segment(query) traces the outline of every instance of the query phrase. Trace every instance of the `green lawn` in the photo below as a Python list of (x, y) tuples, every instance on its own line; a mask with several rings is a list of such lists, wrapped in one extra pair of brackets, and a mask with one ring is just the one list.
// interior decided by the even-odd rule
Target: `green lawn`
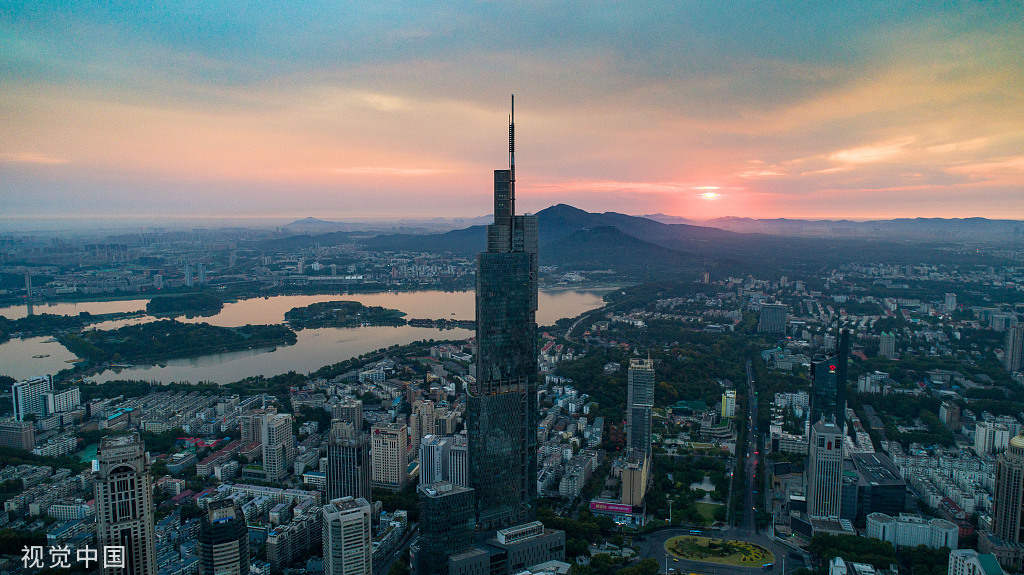
[(679, 536), (669, 539), (665, 544), (665, 548), (668, 553), (676, 557), (683, 559), (731, 565), (745, 567), (759, 567), (774, 562), (773, 554), (761, 546), (752, 543), (741, 541), (733, 541), (693, 536)]
[(694, 505), (698, 512), (703, 516), (709, 525), (715, 521), (714, 516), (715, 512), (722, 504), (699, 502), (695, 502)]

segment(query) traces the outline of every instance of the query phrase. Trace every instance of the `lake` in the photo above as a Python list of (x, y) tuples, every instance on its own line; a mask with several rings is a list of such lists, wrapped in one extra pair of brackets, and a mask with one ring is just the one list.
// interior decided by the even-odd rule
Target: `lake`
[[(108, 370), (93, 377), (98, 382), (120, 379), (138, 379), (165, 382), (179, 381), (228, 383), (254, 375), (270, 376), (293, 371), (304, 373), (377, 349), (426, 339), (445, 340), (465, 339), (473, 335), (473, 331), (462, 329), (444, 330), (406, 326), (390, 327), (328, 328), (299, 331), (297, 344), (272, 349), (250, 350), (171, 360), (152, 366), (138, 366), (117, 370)], [(280, 296), (250, 299), (229, 303), (215, 316), (180, 320), (229, 327), (251, 324), (283, 323), (284, 313), (290, 309), (324, 301), (347, 300), (405, 311), (407, 318), (449, 319), (475, 319), (475, 293), (469, 292), (417, 291), (343, 295)], [(76, 357), (58, 343), (46, 343), (50, 337), (8, 341), (0, 346), (0, 373), (20, 380), (36, 375), (56, 372), (69, 366), (65, 361)], [(602, 291), (542, 290), (539, 295), (538, 325), (549, 325), (564, 317), (573, 317), (602, 305)], [(148, 299), (114, 301), (65, 303), (35, 306), (35, 313), (74, 315), (84, 311), (94, 314), (143, 311)], [(141, 323), (154, 320), (150, 315), (137, 318), (95, 324), (98, 329), (112, 329), (131, 323)], [(26, 316), (25, 306), (0, 307), (0, 315), (13, 319)], [(49, 355), (44, 358), (33, 358), (34, 355)]]

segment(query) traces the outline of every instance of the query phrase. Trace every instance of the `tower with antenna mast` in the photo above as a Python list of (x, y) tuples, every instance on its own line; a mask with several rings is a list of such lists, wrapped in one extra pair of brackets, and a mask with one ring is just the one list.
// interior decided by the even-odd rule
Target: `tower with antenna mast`
[(494, 170), (494, 223), (487, 227), (487, 250), (478, 254), (476, 292), (477, 346), (476, 381), (469, 386), (467, 408), (470, 483), (475, 492), (477, 530), (491, 531), (531, 521), (536, 517), (536, 493), (537, 359), (536, 338), (538, 225), (536, 216), (515, 215), (515, 134), (514, 107), (509, 117), (509, 168)]

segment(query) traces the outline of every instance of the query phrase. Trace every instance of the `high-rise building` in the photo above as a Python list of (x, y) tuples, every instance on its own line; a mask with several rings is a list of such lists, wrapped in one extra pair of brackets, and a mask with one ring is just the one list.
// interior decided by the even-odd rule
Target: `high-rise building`
[(449, 452), (447, 473), (447, 479), (452, 483), (464, 487), (469, 487), (469, 470), (468, 441), (465, 433), (461, 433), (453, 436)]
[(267, 482), (282, 481), (289, 474), (295, 459), (296, 449), (292, 426), (292, 418), (290, 414), (265, 414), (262, 418), (261, 427), (263, 467)]
[(787, 308), (785, 304), (777, 303), (775, 304), (762, 304), (760, 307), (759, 319), (757, 329), (758, 333), (784, 333), (786, 328), (787, 312)]
[(641, 450), (630, 449), (627, 453), (626, 464), (621, 473), (621, 504), (637, 507), (642, 506), (645, 498), (649, 479), (650, 457)]
[(435, 415), (434, 402), (427, 400), (417, 400), (412, 407), (412, 413), (410, 417), (410, 438), (411, 448), (415, 451), (419, 449), (421, 439), (426, 436), (436, 434)]
[(721, 401), (721, 418), (730, 418), (730, 419), (735, 417), (736, 403), (736, 390), (724, 390)]
[(431, 483), (421, 483), (417, 488), (420, 506), (419, 539), (412, 549), (412, 568), (415, 575), (448, 575), (448, 556), (468, 548), (473, 542), (475, 523), (473, 500), (473, 490), (447, 481)]
[(52, 376), (38, 376), (12, 384), (12, 397), (15, 419), (22, 422), (28, 414), (32, 414), (39, 418), (46, 416), (46, 409), (45, 394), (53, 391)]
[(124, 568), (108, 568), (103, 570), (105, 575), (153, 575), (157, 574), (150, 460), (139, 434), (132, 433), (127, 435), (103, 437), (97, 452), (96, 471), (94, 477), (94, 491), (97, 522), (97, 537), (99, 548), (120, 547), (124, 549)]
[(233, 499), (224, 499), (209, 503), (201, 521), (198, 545), (202, 575), (245, 575), (249, 573), (250, 561), (248, 539), (248, 529), (244, 513)]
[(1024, 496), (1024, 435), (1017, 435), (1011, 439), (1007, 448), (997, 457), (995, 473), (995, 492), (993, 498), (992, 533), (1003, 542), (1013, 545), (1024, 543)]
[(4, 447), (29, 451), (35, 447), (35, 431), (34, 426), (31, 422), (25, 421), (19, 421), (12, 419), (0, 420), (0, 447)]
[(430, 484), (448, 479), (449, 460), (451, 444), (448, 437), (433, 435), (426, 435), (419, 446), (420, 476), (419, 480), (421, 484)]
[(1007, 371), (1012, 373), (1024, 370), (1024, 325), (1017, 325), (1007, 328), (1004, 353), (1004, 365)]
[(371, 479), (372, 469), (370, 449), (370, 436), (348, 421), (334, 420), (328, 437), (326, 477), (326, 497), (330, 500), (346, 497), (362, 498), (371, 501)]
[(197, 280), (200, 285), (207, 284), (207, 272), (205, 263), (197, 263)]
[(509, 170), (494, 170), (494, 223), (487, 227), (487, 251), (477, 254), (476, 303), (476, 380), (468, 386), (467, 413), (470, 481), (476, 496), (477, 528), (488, 531), (532, 520), (536, 514), (537, 338), (536, 315), (538, 296), (537, 271), (538, 224), (536, 216), (515, 216), (514, 122), (509, 120)]
[(81, 397), (80, 390), (78, 387), (56, 392), (51, 391), (43, 393), (46, 410), (46, 414), (63, 413), (77, 409), (81, 404)]
[(371, 575), (373, 543), (372, 538), (372, 510), (370, 504), (363, 498), (346, 497), (333, 500), (323, 508), (323, 522), (322, 543), (325, 575)]
[(655, 377), (654, 363), (652, 359), (631, 358), (627, 376), (627, 437), (626, 450), (633, 449), (639, 450), (649, 455), (651, 450), (652, 413), (654, 401)]
[(830, 421), (836, 423), (842, 431), (845, 424), (846, 410), (846, 375), (849, 350), (849, 332), (845, 329), (841, 332), (837, 355), (822, 360), (812, 361), (811, 366), (812, 389), (809, 421), (812, 425), (820, 421)]
[(957, 294), (946, 292), (944, 298), (944, 311), (948, 313), (952, 313), (956, 311), (957, 307)]
[[(332, 404), (330, 408), (333, 419), (337, 419), (350, 422), (359, 430), (363, 429), (363, 404), (361, 400), (349, 398), (338, 403)], [(371, 499), (367, 498), (368, 502)]]
[(808, 515), (813, 518), (840, 520), (843, 452), (843, 432), (834, 422), (818, 421), (811, 428), (807, 477), (807, 501)]
[(999, 452), (1005, 449), (1014, 433), (1005, 424), (993, 421), (978, 421), (975, 426), (975, 436), (974, 451), (978, 456), (983, 457), (988, 454)]
[(191, 264), (186, 264), (184, 268), (184, 287), (192, 287), (194, 280), (193, 275), (192, 268)]
[(896, 338), (895, 333), (889, 332), (883, 332), (879, 337), (879, 356), (885, 357), (891, 360), (896, 358)]
[(372, 483), (374, 487), (390, 491), (401, 491), (408, 482), (408, 434), (406, 425), (395, 423), (377, 423), (371, 429), (372, 453)]

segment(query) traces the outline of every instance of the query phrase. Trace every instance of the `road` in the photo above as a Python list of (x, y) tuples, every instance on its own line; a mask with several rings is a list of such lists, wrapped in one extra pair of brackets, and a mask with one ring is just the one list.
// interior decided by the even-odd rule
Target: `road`
[(745, 471), (746, 475), (746, 487), (744, 495), (743, 517), (739, 527), (757, 533), (756, 512), (756, 493), (755, 477), (759, 458), (757, 418), (758, 405), (751, 360), (746, 360), (748, 411), (746, 461)]

